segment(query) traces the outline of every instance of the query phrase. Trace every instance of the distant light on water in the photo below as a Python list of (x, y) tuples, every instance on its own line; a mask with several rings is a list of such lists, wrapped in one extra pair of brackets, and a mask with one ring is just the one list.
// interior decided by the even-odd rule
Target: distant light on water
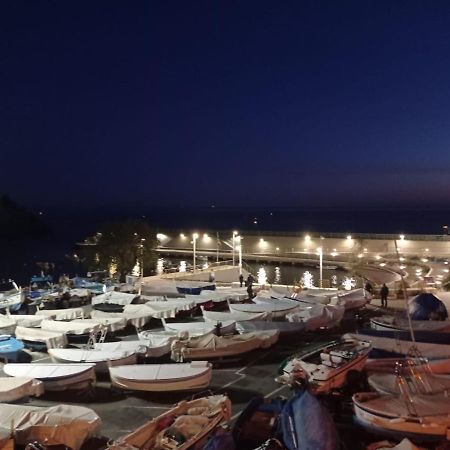
[(312, 288), (314, 287), (313, 278), (314, 278), (312, 274), (308, 271), (305, 271), (302, 276), (301, 281), (303, 286), (307, 288)]
[(164, 270), (164, 260), (163, 258), (159, 258), (157, 261), (156, 269), (156, 273), (159, 275), (163, 274)]
[(342, 287), (346, 290), (350, 290), (356, 286), (356, 281), (354, 278), (345, 276), (347, 277), (344, 277), (342, 283)]
[(264, 285), (267, 284), (267, 275), (265, 270), (264, 267), (260, 267), (257, 273), (258, 280), (258, 284), (260, 285)]
[(179, 272), (186, 272), (186, 261), (180, 261), (179, 268)]
[(279, 266), (275, 267), (275, 275), (274, 282), (275, 284), (279, 284), (281, 280), (281, 271)]

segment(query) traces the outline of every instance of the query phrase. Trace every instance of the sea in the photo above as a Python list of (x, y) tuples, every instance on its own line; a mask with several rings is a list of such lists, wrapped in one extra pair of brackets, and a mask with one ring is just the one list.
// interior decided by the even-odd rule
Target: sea
[[(121, 208), (105, 210), (96, 209), (70, 210), (44, 210), (42, 217), (52, 230), (48, 236), (38, 239), (22, 239), (2, 244), (0, 251), (0, 278), (12, 278), (22, 284), (26, 284), (32, 275), (38, 274), (43, 267), (57, 278), (62, 272), (72, 276), (85, 274), (85, 269), (77, 259), (77, 248), (76, 243), (93, 234), (106, 222), (131, 218), (138, 218), (148, 221), (158, 232), (174, 230), (222, 231), (238, 229), (240, 233), (300, 232), (319, 233), (335, 232), (340, 233), (383, 233), (443, 235), (443, 225), (450, 223), (450, 209), (325, 209), (225, 208), (208, 207), (210, 208), (177, 208), (131, 209)], [(296, 266), (267, 264), (254, 267), (255, 273), (263, 267), (270, 282), (290, 283), (301, 278), (305, 271)], [(317, 277), (317, 268), (309, 268), (312, 274)]]

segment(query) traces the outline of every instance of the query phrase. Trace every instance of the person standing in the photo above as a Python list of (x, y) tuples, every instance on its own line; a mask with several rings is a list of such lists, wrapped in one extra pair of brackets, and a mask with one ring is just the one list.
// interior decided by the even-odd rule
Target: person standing
[(250, 302), (253, 298), (254, 297), (252, 284), (247, 284), (247, 291), (248, 295), (248, 299)]
[(239, 276), (240, 287), (241, 287), (243, 286), (244, 278), (243, 274), (241, 273)]
[(389, 294), (389, 290), (385, 283), (383, 283), (383, 285), (380, 290), (381, 303), (381, 307), (386, 307), (387, 309), (387, 299)]

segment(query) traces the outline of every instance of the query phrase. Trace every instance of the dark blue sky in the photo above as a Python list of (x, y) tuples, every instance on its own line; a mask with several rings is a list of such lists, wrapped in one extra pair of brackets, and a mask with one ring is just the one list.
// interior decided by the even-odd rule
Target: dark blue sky
[(0, 168), (0, 191), (31, 207), (51, 208), (83, 204), (121, 207), (184, 206), (279, 206), (283, 207), (340, 206), (450, 206), (448, 177), (450, 161), (450, 1), (262, 1), (34, 1), (6, 0), (0, 3), (0, 146), (3, 159)]

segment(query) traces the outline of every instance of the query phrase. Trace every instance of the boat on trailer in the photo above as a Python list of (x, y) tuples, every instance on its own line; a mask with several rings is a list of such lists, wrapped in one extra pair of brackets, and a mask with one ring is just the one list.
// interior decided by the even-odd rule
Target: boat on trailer
[(291, 358), (282, 363), (280, 368), (281, 376), (277, 377), (276, 381), (294, 386), (308, 384), (311, 390), (316, 393), (326, 393), (334, 389), (342, 387), (347, 382), (347, 374), (351, 371), (361, 371), (364, 367), (365, 362), (371, 349), (370, 343), (354, 339), (346, 339), (339, 341), (334, 341), (324, 345), (321, 345), (312, 351), (300, 356), (295, 355)]
[(184, 400), (168, 411), (146, 423), (134, 431), (116, 440), (108, 446), (110, 450), (127, 450), (131, 449), (144, 450), (150, 449), (155, 450), (174, 449), (178, 450), (197, 449), (203, 449), (209, 436), (213, 433), (219, 425), (231, 419), (231, 403), (227, 396), (223, 395), (214, 396), (204, 397), (189, 401)]
[(196, 361), (196, 362), (173, 364), (155, 364), (133, 365), (110, 367), (109, 371), (112, 385), (121, 389), (154, 392), (183, 391), (187, 391), (203, 389), (209, 386), (212, 374), (212, 366), (206, 361)]
[(3, 366), (3, 371), (8, 375), (12, 377), (30, 377), (42, 381), (46, 391), (62, 391), (68, 389), (82, 389), (90, 386), (94, 384), (96, 380), (94, 368), (95, 364), (78, 363), (74, 364), (66, 363), (67, 364), (35, 363), (28, 363), (14, 364), (10, 363)]

